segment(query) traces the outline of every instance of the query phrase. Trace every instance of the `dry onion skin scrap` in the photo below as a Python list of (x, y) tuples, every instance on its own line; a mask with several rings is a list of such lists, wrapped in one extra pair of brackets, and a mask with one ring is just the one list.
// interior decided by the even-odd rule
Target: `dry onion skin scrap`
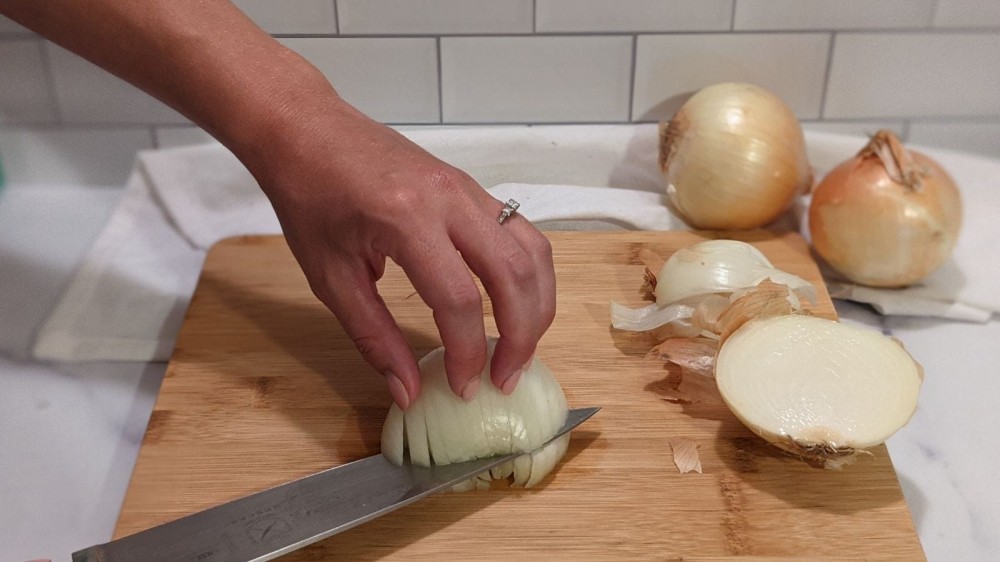
[(658, 276), (647, 270), (642, 281), (653, 290), (658, 302), (638, 310), (611, 303), (615, 328), (651, 331), (660, 342), (647, 355), (680, 367), (680, 374), (673, 370), (666, 387), (659, 390), (664, 400), (684, 403), (698, 400), (702, 387), (697, 382), (715, 379), (713, 386), (729, 409), (751, 430), (779, 448), (827, 468), (840, 468), (886, 439), (907, 423), (915, 410), (923, 376), (921, 368), (898, 341), (876, 331), (812, 316), (801, 306), (800, 295), (815, 300), (815, 287), (797, 276), (775, 269), (757, 249), (743, 242), (715, 240), (683, 248), (664, 262)]
[(803, 131), (793, 111), (778, 97), (757, 86), (741, 83), (723, 83), (703, 88), (686, 101), (665, 127), (661, 127), (659, 160), (668, 197), (677, 213), (689, 224), (697, 228), (728, 230), (757, 228), (771, 222), (789, 208), (796, 195), (804, 193), (812, 184), (812, 172), (808, 162)]
[(454, 487), (454, 491), (488, 489), (493, 479), (507, 479), (515, 487), (533, 487), (553, 470), (568, 448), (570, 432), (548, 442), (564, 424), (568, 414), (566, 398), (552, 371), (536, 358), (525, 371), (514, 392), (506, 396), (490, 381), (490, 363), (497, 339), (488, 337), (488, 358), (481, 374), (480, 388), (473, 400), (466, 402), (450, 390), (444, 365), (444, 347), (428, 353), (419, 362), (423, 390), (405, 412), (393, 403), (384, 422), (381, 440), (382, 454), (394, 464), (401, 465), (407, 457), (413, 464), (421, 466), (443, 465), (515, 453), (526, 453), (511, 461)]
[(787, 451), (831, 468), (837, 468), (865, 450), (882, 443), (908, 422), (915, 410), (922, 381), (922, 369), (897, 341), (876, 331), (813, 316), (783, 315), (746, 323), (725, 341), (716, 358), (715, 377), (721, 396), (729, 408), (746, 426), (769, 442)]
[(956, 243), (962, 220), (961, 200), (957, 186), (947, 173), (932, 159), (918, 152), (907, 150), (891, 131), (882, 130), (853, 158), (839, 165), (826, 175), (814, 190), (809, 211), (809, 226), (812, 244), (818, 254), (838, 272), (855, 283), (878, 287), (900, 287), (919, 281), (941, 265), (950, 255)]
[[(718, 318), (742, 295), (741, 291), (770, 282), (782, 285), (786, 289), (791, 308), (799, 311), (802, 307), (800, 299), (815, 301), (816, 289), (812, 284), (798, 276), (778, 269), (755, 247), (743, 241), (721, 239), (704, 241), (679, 249), (666, 260), (655, 275), (647, 269), (643, 281), (652, 287), (657, 302), (635, 310), (612, 301), (611, 306), (612, 325), (617, 329), (632, 331), (660, 330), (668, 326), (674, 336), (718, 338), (722, 327), (716, 325)], [(645, 256), (647, 263), (654, 261), (651, 256)]]

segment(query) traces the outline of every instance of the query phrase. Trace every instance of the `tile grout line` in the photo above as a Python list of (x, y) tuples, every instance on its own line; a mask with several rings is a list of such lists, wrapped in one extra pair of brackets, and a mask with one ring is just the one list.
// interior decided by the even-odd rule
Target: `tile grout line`
[(149, 125), (148, 129), (151, 139), (151, 146), (155, 149), (160, 149), (161, 147), (158, 138), (156, 134), (156, 125)]
[(338, 6), (339, 0), (331, 0), (333, 3), (333, 11), (335, 27), (335, 31), (336, 35), (340, 36), (340, 26), (341, 28), (340, 21), (339, 10)]
[[(970, 124), (983, 124), (991, 126), (1000, 126), (1000, 115), (988, 114), (972, 115), (909, 116), (901, 115), (850, 117), (824, 119), (820, 118), (800, 118), (802, 124), (866, 124), (874, 122), (896, 122), (910, 126), (914, 124), (936, 124), (964, 126)], [(163, 128), (198, 128), (193, 123), (167, 122), (160, 123), (140, 122), (73, 122), (57, 123), (46, 121), (0, 122), (0, 131), (6, 130), (23, 129), (42, 131), (77, 131), (94, 130), (105, 131), (109, 130), (130, 131)], [(390, 126), (423, 127), (435, 127), (442, 124), (471, 127), (480, 126), (518, 126), (595, 125), (633, 125), (657, 123), (659, 120), (631, 121), (620, 120), (602, 121), (476, 121), (443, 123), (431, 122), (383, 122)]]
[(595, 31), (493, 32), (445, 33), (342, 33), (337, 34), (323, 33), (274, 33), (274, 38), (403, 38), (462, 37), (476, 38), (483, 37), (504, 37), (517, 38), (530, 37), (534, 35), (542, 37), (584, 37), (627, 36), (633, 34), (657, 36), (756, 35), (787, 35), (804, 34), (821, 35), (835, 33), (849, 33), (867, 35), (887, 34), (952, 36), (961, 35), (990, 35), (1000, 33), (1000, 26), (988, 27), (961, 27), (928, 29), (923, 27), (849, 29), (828, 28), (776, 29), (740, 29), (736, 30), (718, 29), (686, 30), (629, 30)]
[(631, 62), (631, 66), (629, 82), (629, 98), (628, 122), (633, 122), (634, 116), (634, 106), (635, 86), (637, 62), (637, 50), (638, 34), (632, 36)]
[(931, 10), (929, 21), (926, 27), (926, 30), (935, 30), (935, 22), (940, 8), (941, 0), (935, 0)]
[(737, 8), (737, 2), (740, 0), (732, 0), (732, 4), (730, 18), (730, 29), (729, 27), (730, 32), (735, 31), (735, 19)]
[(55, 82), (55, 78), (49, 52), (48, 41), (42, 38), (38, 45), (42, 62), (42, 68), (45, 79), (46, 87), (51, 97), (51, 103), (56, 123), (62, 125), (65, 123), (64, 112), (61, 106)]
[(532, 34), (537, 33), (537, 0), (532, 0)]
[(824, 75), (818, 118), (823, 120), (826, 112), (827, 98), (829, 94), (829, 85), (832, 69), (833, 56), (834, 52), (837, 34), (834, 32), (830, 34), (828, 45), (828, 53)]
[(438, 120), (438, 124), (444, 124), (443, 99), (443, 76), (442, 53), (442, 37), (436, 37), (437, 71), (437, 82), (438, 90), (437, 94), (439, 115)]

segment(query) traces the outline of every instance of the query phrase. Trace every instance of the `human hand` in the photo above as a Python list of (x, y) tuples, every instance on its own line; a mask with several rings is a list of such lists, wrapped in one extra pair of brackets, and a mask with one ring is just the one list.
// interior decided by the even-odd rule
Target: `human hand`
[(400, 265), (432, 313), (445, 349), (445, 363), (451, 390), (468, 401), (475, 395), (487, 355), (482, 300), (469, 269), (479, 277), (491, 299), (500, 337), (491, 362), (491, 381), (505, 393), (511, 393), (555, 314), (555, 280), (550, 242), (524, 218), (514, 215), (501, 226), (496, 220), (504, 207), (465, 173), (445, 164), (394, 131), (372, 121), (346, 104), (331, 102), (279, 130), (269, 156), (251, 168), (275, 208), (289, 244), (317, 297), (336, 315), (366, 360), (385, 376), (395, 402), (404, 409), (419, 393), (419, 372), (413, 354), (376, 288), (388, 257)]

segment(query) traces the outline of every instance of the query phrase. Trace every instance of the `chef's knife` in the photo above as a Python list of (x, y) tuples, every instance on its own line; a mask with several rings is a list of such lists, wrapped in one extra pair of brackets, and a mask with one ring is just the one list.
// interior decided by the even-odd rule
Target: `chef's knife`
[[(95, 546), (73, 553), (73, 562), (245, 562), (270, 560), (356, 526), (407, 505), (435, 492), (443, 490), (520, 456), (516, 454), (428, 468), (410, 465), (395, 466), (380, 454), (336, 467), (101, 545)], [(596, 413), (600, 408), (570, 409), (566, 422), (553, 439), (569, 431)]]

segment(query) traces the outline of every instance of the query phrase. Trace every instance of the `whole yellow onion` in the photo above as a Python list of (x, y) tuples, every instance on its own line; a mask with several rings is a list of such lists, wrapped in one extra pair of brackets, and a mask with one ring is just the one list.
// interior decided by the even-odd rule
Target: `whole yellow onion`
[(708, 229), (750, 229), (768, 224), (788, 209), (796, 195), (804, 193), (813, 182), (801, 126), (792, 110), (778, 97), (757, 86), (740, 83), (723, 83), (704, 88), (688, 99), (665, 127), (660, 128), (660, 165), (669, 199), (677, 213), (693, 227)]
[(891, 131), (883, 130), (878, 132), (858, 155), (834, 168), (815, 189), (809, 209), (809, 228), (814, 248), (835, 270), (853, 282), (870, 286), (893, 287), (909, 285), (923, 278), (943, 263), (953, 250), (961, 227), (962, 211), (958, 188), (948, 174), (932, 159), (918, 152), (907, 150)]

